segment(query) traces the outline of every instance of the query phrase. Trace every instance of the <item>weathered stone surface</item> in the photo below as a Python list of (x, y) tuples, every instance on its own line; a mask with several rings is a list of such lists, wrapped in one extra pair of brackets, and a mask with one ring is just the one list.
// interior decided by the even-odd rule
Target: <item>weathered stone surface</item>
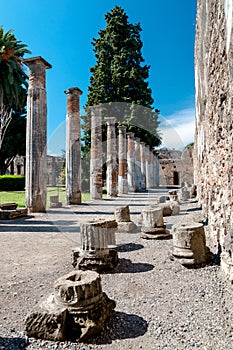
[(40, 338), (58, 341), (70, 340), (77, 341), (84, 341), (90, 336), (101, 331), (116, 305), (114, 301), (109, 299), (102, 289), (100, 277), (95, 271), (74, 271), (58, 279), (54, 285), (54, 293), (40, 303), (36, 310), (26, 317), (26, 334), (31, 337)]
[(189, 267), (205, 264), (209, 257), (208, 253), (208, 249), (206, 246), (206, 242), (205, 233), (204, 229), (203, 224), (197, 223), (192, 223), (190, 224), (185, 224), (174, 226), (172, 231), (173, 239), (173, 255), (175, 259), (183, 265)]
[(164, 225), (163, 216), (163, 209), (159, 206), (151, 206), (142, 210), (142, 225), (141, 232), (142, 230), (141, 238), (150, 239), (165, 239), (170, 238), (170, 232), (166, 230), (166, 226)]
[(8, 202), (10, 203), (0, 203), (0, 209), (3, 210), (15, 210), (17, 207), (17, 203), (13, 202)]
[(23, 61), (29, 68), (29, 83), (27, 101), (27, 115), (26, 160), (27, 158), (26, 167), (26, 206), (30, 212), (46, 212), (47, 180), (47, 162), (46, 158), (47, 152), (47, 115), (46, 92), (46, 70), (52, 66), (41, 57), (33, 57)]
[(127, 177), (128, 183), (128, 191), (130, 192), (134, 192), (136, 191), (135, 176), (135, 148), (134, 137), (134, 133), (130, 132), (128, 133), (127, 134), (127, 141), (128, 145), (127, 156), (127, 163), (128, 173)]
[(172, 214), (172, 210), (170, 205), (170, 201), (166, 201), (165, 203), (161, 203), (159, 206), (161, 207), (163, 211), (163, 215), (164, 217), (169, 216), (173, 215)]
[(28, 214), (28, 209), (26, 208), (19, 208), (21, 209), (11, 210), (0, 210), (0, 220), (9, 220), (18, 218), (27, 216)]
[(180, 206), (179, 202), (174, 200), (170, 200), (169, 203), (170, 207), (172, 211), (172, 215), (179, 215), (180, 213)]
[(142, 210), (142, 228), (143, 232), (145, 230), (143, 229), (150, 228), (160, 227), (164, 225), (163, 216), (163, 212), (162, 208), (158, 207), (148, 207)]
[(118, 222), (117, 234), (118, 233), (129, 233), (136, 232), (137, 230), (137, 226), (134, 222), (130, 221), (128, 222)]
[(129, 222), (130, 220), (130, 213), (129, 206), (124, 206), (122, 207), (117, 207), (115, 210), (115, 218), (117, 222), (117, 223), (122, 222)]
[(66, 125), (66, 201), (68, 205), (74, 205), (81, 204), (81, 151), (80, 116), (80, 96), (82, 92), (79, 88), (75, 87), (64, 91), (67, 96), (67, 102)]
[(79, 269), (85, 270), (90, 269), (100, 272), (113, 269), (118, 263), (118, 254), (115, 237), (115, 233), (117, 228), (116, 220), (111, 220), (97, 219), (91, 221), (80, 223), (81, 248), (75, 248), (73, 252), (73, 266)]
[[(197, 186), (199, 202), (202, 206), (203, 214), (208, 224), (206, 233), (208, 241), (213, 251), (217, 250), (218, 242), (223, 247), (225, 239), (232, 227), (231, 221), (233, 205), (232, 197), (233, 179), (233, 156), (232, 102), (233, 90), (232, 78), (233, 64), (233, 52), (232, 29), (233, 25), (232, 6), (232, 1), (199, 0), (197, 10), (195, 57), (195, 75), (196, 109), (195, 159), (195, 182)], [(221, 264), (228, 278), (233, 275), (231, 250), (223, 248)]]
[(62, 207), (62, 202), (59, 202), (59, 197), (58, 195), (56, 196), (50, 196), (50, 208), (57, 208)]
[(117, 176), (118, 178), (117, 171), (117, 158), (116, 139), (116, 135), (115, 128), (116, 118), (112, 117), (108, 117), (110, 118), (106, 118), (107, 124), (107, 155), (106, 164), (107, 168), (106, 173), (106, 180), (107, 196), (111, 198), (113, 197), (117, 197)]
[(170, 200), (170, 197), (165, 195), (161, 195), (163, 196), (159, 196), (158, 199), (158, 203), (164, 203), (168, 200)]
[(127, 149), (126, 130), (126, 126), (118, 126), (119, 133), (118, 140), (119, 141), (118, 146), (118, 190), (119, 194), (127, 194), (128, 192), (127, 168)]
[(90, 199), (102, 199), (102, 110), (100, 106), (94, 106), (90, 107), (91, 119), (91, 141), (90, 174)]

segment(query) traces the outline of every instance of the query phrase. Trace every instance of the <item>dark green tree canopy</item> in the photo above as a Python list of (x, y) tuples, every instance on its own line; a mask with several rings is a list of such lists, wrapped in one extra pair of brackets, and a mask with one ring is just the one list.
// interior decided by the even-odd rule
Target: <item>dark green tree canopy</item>
[[(153, 110), (153, 103), (152, 92), (148, 85), (149, 71), (150, 67), (147, 65), (143, 65), (144, 60), (141, 51), (143, 44), (140, 37), (141, 28), (140, 24), (133, 24), (129, 23), (127, 14), (121, 7), (117, 6), (105, 15), (106, 23), (106, 28), (99, 31), (99, 37), (92, 42), (94, 49), (96, 60), (95, 66), (91, 68), (90, 84), (88, 88), (88, 99), (85, 107), (88, 107), (108, 103), (117, 106), (112, 116), (117, 117), (117, 122), (127, 125), (128, 130), (132, 131), (144, 141), (151, 146), (157, 146), (160, 142), (160, 138), (157, 131), (158, 123), (158, 110)], [(87, 135), (90, 127), (90, 116), (88, 115), (84, 120), (84, 130)], [(126, 104), (124, 105), (132, 104), (131, 108), (123, 108), (124, 113), (118, 113), (120, 101)], [(138, 130), (144, 126), (144, 119), (146, 119), (146, 124), (149, 124), (150, 138), (146, 131)], [(138, 110), (138, 106), (142, 107), (143, 114), (135, 113), (135, 110)]]
[(6, 106), (16, 111), (21, 111), (24, 107), (26, 102), (27, 88), (27, 76), (24, 70), (22, 65), (21, 60), (26, 53), (30, 53), (26, 45), (16, 39), (15, 35), (13, 34), (11, 30), (5, 32), (1, 25), (0, 28), (0, 101)]

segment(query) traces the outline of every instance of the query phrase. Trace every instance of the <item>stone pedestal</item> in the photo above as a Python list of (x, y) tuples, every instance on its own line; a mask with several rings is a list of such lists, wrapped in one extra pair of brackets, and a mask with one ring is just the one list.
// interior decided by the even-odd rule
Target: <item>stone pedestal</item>
[(46, 212), (47, 180), (47, 114), (46, 91), (46, 69), (51, 68), (51, 65), (41, 57), (39, 56), (32, 58), (23, 60), (23, 63), (29, 67), (29, 81), (27, 101), (27, 120), (26, 143), (26, 205), (29, 212)]
[(80, 226), (81, 244), (81, 248), (74, 249), (73, 254), (73, 266), (79, 269), (84, 270), (94, 270), (99, 272), (113, 269), (118, 263), (118, 254), (115, 237), (115, 233), (117, 228), (117, 224), (115, 220), (96, 219), (91, 221), (81, 223)]
[(128, 191), (130, 192), (134, 192), (136, 191), (135, 178), (135, 150), (134, 137), (134, 133), (130, 132), (128, 134), (127, 132), (128, 144), (127, 160), (128, 170), (128, 177), (127, 175), (128, 183)]
[(65, 93), (67, 96), (67, 104), (66, 127), (66, 201), (68, 205), (74, 205), (81, 204), (81, 146), (80, 123), (80, 96), (82, 93), (82, 91), (76, 87), (68, 89)]
[(68, 340), (81, 342), (87, 340), (90, 336), (103, 330), (104, 324), (111, 314), (116, 305), (114, 301), (108, 298), (106, 294), (102, 291), (101, 280), (99, 275), (93, 271), (73, 271), (55, 281), (54, 288), (54, 293), (40, 303), (36, 310), (26, 317), (26, 332), (27, 336), (55, 341), (63, 341)]
[(59, 196), (57, 195), (55, 196), (50, 196), (50, 208), (58, 208), (62, 207), (62, 202), (59, 202)]
[(170, 238), (170, 234), (168, 230), (166, 230), (166, 226), (164, 225), (163, 216), (163, 209), (159, 207), (152, 207), (152, 206), (146, 208), (142, 210), (142, 232), (141, 237), (147, 239), (165, 239)]
[(119, 131), (119, 135), (118, 142), (119, 140), (118, 155), (119, 162), (118, 167), (118, 193), (121, 194), (127, 194), (128, 192), (127, 170), (127, 152), (126, 133), (126, 126), (118, 126)]
[(203, 224), (192, 222), (194, 223), (188, 224), (179, 225), (173, 227), (172, 236), (173, 234), (173, 255), (174, 259), (178, 261), (181, 264), (187, 267), (191, 267), (200, 265), (204, 264), (212, 257), (209, 250), (206, 246), (206, 241), (204, 229)]
[(91, 119), (91, 138), (90, 171), (90, 199), (102, 199), (102, 110), (100, 106), (90, 107)]
[(117, 157), (116, 142), (116, 138), (115, 127), (116, 119), (114, 118), (106, 118), (107, 126), (107, 157), (106, 164), (107, 168), (106, 175), (106, 180), (107, 196), (111, 198), (117, 197)]
[(117, 229), (117, 233), (124, 233), (135, 232), (137, 228), (137, 227), (130, 219), (130, 213), (129, 206), (123, 206), (125, 207), (120, 207), (116, 208), (115, 213), (115, 218), (117, 222), (118, 227)]

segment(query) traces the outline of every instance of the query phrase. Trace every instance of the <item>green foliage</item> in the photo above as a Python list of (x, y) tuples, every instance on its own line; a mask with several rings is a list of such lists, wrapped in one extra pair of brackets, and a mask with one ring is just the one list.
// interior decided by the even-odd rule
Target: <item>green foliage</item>
[(0, 174), (5, 174), (6, 170), (16, 155), (22, 156), (25, 155), (26, 147), (26, 121), (25, 114), (21, 115), (17, 113), (13, 113), (13, 116), (5, 135), (2, 146), (0, 150)]
[(25, 178), (24, 176), (16, 175), (2, 175), (4, 176), (0, 176), (0, 191), (20, 191), (24, 190), (25, 186)]
[(192, 142), (188, 144), (184, 147), (184, 150), (190, 147), (193, 147), (194, 146), (194, 142)]
[[(113, 116), (117, 118), (117, 122), (126, 125), (129, 131), (132, 131), (145, 142), (151, 146), (158, 146), (161, 142), (160, 137), (157, 131), (158, 123), (158, 110), (153, 110), (153, 103), (152, 92), (148, 85), (149, 71), (150, 67), (147, 65), (143, 65), (144, 60), (141, 51), (143, 44), (140, 37), (141, 27), (139, 23), (135, 24), (129, 23), (127, 14), (121, 7), (117, 6), (105, 15), (106, 23), (106, 28), (99, 31), (99, 37), (92, 42), (94, 49), (96, 60), (96, 64), (90, 69), (91, 73), (88, 98), (85, 108), (97, 105), (104, 105), (103, 116)], [(84, 140), (87, 146), (90, 140), (90, 113), (83, 117), (83, 126), (85, 135)]]
[(27, 87), (27, 76), (23, 69), (22, 65), (21, 60), (26, 53), (30, 53), (26, 45), (16, 39), (15, 35), (12, 32), (12, 30), (5, 32), (2, 26), (0, 26), (0, 102), (16, 111), (22, 111), (26, 103)]

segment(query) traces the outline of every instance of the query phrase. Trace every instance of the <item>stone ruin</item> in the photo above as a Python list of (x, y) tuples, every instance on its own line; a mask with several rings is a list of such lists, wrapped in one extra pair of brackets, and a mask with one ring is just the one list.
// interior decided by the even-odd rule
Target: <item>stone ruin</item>
[(93, 335), (103, 330), (105, 322), (111, 315), (115, 306), (115, 301), (111, 300), (102, 290), (100, 275), (94, 271), (87, 271), (75, 270), (57, 279), (54, 284), (54, 291), (49, 297), (40, 302), (35, 310), (26, 317), (26, 334), (30, 337), (39, 338), (56, 341), (72, 340), (73, 341), (83, 341)]
[(123, 206), (115, 209), (115, 217), (117, 224), (117, 233), (121, 233), (134, 232), (137, 230), (137, 225), (136, 227), (135, 223), (130, 220), (130, 213), (129, 206)]
[(228, 0), (221, 1), (205, 0), (198, 0), (197, 13), (195, 55), (196, 120), (194, 170), (195, 181), (197, 185), (199, 202), (202, 207), (205, 222), (209, 224), (206, 228), (206, 239), (213, 252), (217, 251), (219, 243), (222, 249), (221, 260), (221, 265), (229, 281), (233, 284), (233, 259), (232, 224), (233, 196), (232, 192), (233, 184), (233, 157), (232, 97), (233, 93), (232, 75), (233, 67), (233, 43), (232, 39), (233, 17), (232, 1)]
[(118, 263), (118, 252), (116, 244), (115, 235), (116, 230), (117, 226), (116, 220), (107, 220), (100, 218), (96, 218), (96, 219), (81, 223), (80, 225), (81, 247), (75, 248), (73, 251), (73, 265), (76, 269), (87, 270), (94, 270), (100, 272), (110, 270), (116, 267)]
[(55, 196), (50, 196), (50, 208), (58, 208), (62, 207), (62, 202), (59, 202), (59, 195), (53, 195)]
[(28, 209), (26, 208), (17, 208), (17, 203), (13, 202), (10, 202), (6, 203), (0, 203), (0, 220), (9, 220), (23, 217), (27, 216), (28, 212)]
[(149, 207), (146, 207), (146, 208), (142, 210), (142, 226), (141, 230), (142, 232), (141, 237), (147, 239), (167, 239), (171, 237), (170, 232), (166, 229), (166, 225), (164, 225), (163, 214), (163, 209), (157, 206), (153, 206)]
[(173, 242), (173, 250), (172, 254), (174, 259), (184, 266), (191, 267), (203, 265), (214, 259), (209, 249), (206, 245), (206, 241), (204, 227), (202, 223), (193, 223), (174, 226), (172, 230)]

